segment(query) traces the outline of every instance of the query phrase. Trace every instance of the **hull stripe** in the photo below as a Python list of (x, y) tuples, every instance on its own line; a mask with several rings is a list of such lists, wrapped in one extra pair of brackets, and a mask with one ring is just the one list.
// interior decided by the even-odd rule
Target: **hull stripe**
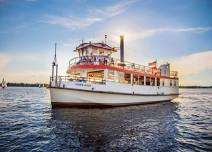
[(61, 108), (70, 107), (88, 108), (102, 108), (117, 107), (132, 106), (139, 105), (154, 104), (164, 102), (168, 102), (171, 100), (162, 100), (160, 101), (144, 102), (139, 102), (127, 104), (127, 103), (108, 104), (94, 103), (79, 103), (63, 102), (52, 102), (51, 105), (52, 103), (52, 108), (61, 107)]
[(135, 96), (165, 96), (176, 95), (180, 95), (178, 94), (135, 94), (127, 93), (113, 92), (99, 91), (86, 90), (73, 88), (68, 88), (54, 87), (50, 87), (51, 90), (51, 88), (55, 89), (70, 90), (82, 91), (87, 92), (99, 93), (112, 94), (126, 95), (130, 96), (128, 95)]

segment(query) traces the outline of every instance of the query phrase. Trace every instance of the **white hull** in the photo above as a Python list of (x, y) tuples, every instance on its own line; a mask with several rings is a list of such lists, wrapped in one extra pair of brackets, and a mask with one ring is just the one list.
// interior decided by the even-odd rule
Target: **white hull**
[(177, 94), (163, 95), (152, 95), (130, 94), (122, 93), (102, 92), (83, 90), (79, 90), (63, 88), (50, 88), (51, 99), (52, 105), (53, 107), (57, 107), (64, 106), (62, 107), (71, 106), (120, 106), (129, 105), (140, 104), (153, 103), (165, 101), (169, 101), (177, 97), (178, 96)]
[(124, 62), (124, 39), (121, 35), (120, 44), (120, 48), (121, 52), (120, 59), (115, 59), (111, 57), (112, 53), (116, 52), (117, 50), (110, 46), (104, 43), (82, 43), (73, 51), (78, 52), (79, 56), (70, 60), (68, 70), (67, 69), (68, 76), (58, 76), (58, 66), (56, 58), (56, 44), (55, 47), (55, 56), (52, 65), (52, 77), (50, 77), (50, 88), (52, 107), (60, 106), (80, 106), (84, 105), (105, 106), (117, 106), (150, 103), (154, 103), (164, 101), (169, 101), (177, 97), (179, 89), (178, 84), (177, 72), (173, 71), (170, 71), (170, 67), (169, 63), (161, 65), (157, 69), (157, 61), (152, 62), (147, 66), (137, 64), (129, 62)]

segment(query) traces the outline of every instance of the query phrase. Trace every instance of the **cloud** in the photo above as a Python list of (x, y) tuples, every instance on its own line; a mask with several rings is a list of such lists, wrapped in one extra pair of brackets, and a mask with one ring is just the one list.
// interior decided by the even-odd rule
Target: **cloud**
[(129, 34), (131, 38), (129, 39), (133, 40), (138, 39), (142, 39), (150, 37), (160, 33), (168, 32), (179, 33), (183, 33), (187, 32), (194, 33), (202, 33), (212, 31), (212, 27), (187, 27), (183, 28), (162, 28), (148, 29), (142, 30), (139, 32), (132, 32)]
[[(24, 0), (22, 1), (29, 2), (35, 2), (39, 0)], [(0, 0), (0, 3), (3, 3), (8, 1), (10, 0)]]
[(38, 0), (25, 0), (23, 1), (30, 2), (36, 2)]
[(102, 21), (102, 18), (94, 17), (79, 18), (75, 17), (64, 17), (48, 15), (47, 17), (46, 15), (47, 19), (46, 21), (43, 21), (49, 24), (56, 25), (64, 26), (63, 27), (72, 29), (76, 29), (86, 27), (93, 24), (93, 23), (97, 22)]
[(104, 8), (98, 9), (95, 8), (95, 9), (90, 10), (90, 13), (91, 15), (98, 14), (98, 16), (103, 16), (105, 18), (116, 16), (125, 12), (131, 5), (137, 1), (139, 0), (130, 0), (128, 1), (124, 1), (117, 3), (114, 5), (109, 6)]
[(87, 16), (82, 17), (70, 16), (62, 16), (50, 15), (46, 15), (44, 20), (42, 21), (45, 23), (51, 24), (54, 25), (58, 25), (62, 26), (66, 28), (73, 29), (77, 29), (86, 27), (98, 22), (105, 20), (105, 19), (113, 17), (121, 14), (125, 12), (131, 5), (137, 1), (138, 0), (132, 0), (128, 1), (123, 1), (100, 9), (98, 8), (93, 8), (89, 11)]
[(0, 70), (2, 71), (6, 66), (7, 65), (10, 63), (11, 59), (11, 58), (5, 55), (1, 54), (0, 55)]
[(30, 82), (34, 83), (39, 82), (48, 82), (51, 71), (49, 70), (51, 70), (50, 66), (49, 66), (46, 64), (51, 63), (50, 61), (46, 61), (40, 60), (41, 56), (40, 55), (20, 54), (0, 53), (0, 80), (4, 77), (9, 82)]
[(172, 63), (175, 69), (179, 69), (180, 74), (185, 76), (189, 76), (194, 74), (198, 74), (207, 70), (212, 70), (212, 50), (208, 50), (210, 51), (196, 53), (186, 56), (181, 57), (177, 59), (174, 59), (174, 63), (173, 61)]
[[(41, 63), (42, 67), (38, 68), (34, 67), (33, 65), (38, 63), (40, 61), (40, 57), (29, 56), (25, 56), (24, 58), (16, 55), (12, 56), (11, 55), (9, 56), (4, 54), (0, 54), (0, 78), (1, 80), (4, 76), (9, 82), (30, 82), (34, 83), (39, 82), (46, 82), (46, 84), (49, 80), (49, 76), (51, 73), (51, 68), (50, 66), (46, 68), (44, 64), (52, 63), (49, 61), (46, 63)], [(179, 74), (180, 84), (183, 85), (210, 85), (211, 80), (206, 80), (203, 78), (208, 78), (212, 73), (209, 72), (212, 71), (212, 50), (207, 50), (209, 51), (200, 52), (176, 58), (166, 59), (167, 62), (168, 60), (171, 64), (171, 69), (173, 70), (177, 70)], [(58, 60), (60, 61), (59, 66), (60, 74), (66, 71), (67, 62), (61, 62), (65, 60), (68, 61), (68, 59), (65, 59), (67, 55), (63, 55), (65, 56), (59, 56)], [(27, 67), (23, 66), (25, 65), (29, 65)]]
[(184, 28), (172, 29), (166, 30), (168, 31), (183, 32), (193, 32), (198, 33), (207, 32), (212, 30), (212, 27), (191, 27), (189, 28)]
[(51, 72), (47, 71), (20, 71), (22, 72), (18, 71), (20, 72), (10, 72), (4, 73), (4, 74), (3, 76), (0, 71), (0, 79), (1, 78), (5, 78), (7, 82), (16, 82), (33, 83), (48, 83), (49, 81), (49, 73)]
[[(196, 53), (185, 56), (179, 58), (171, 59), (169, 60), (171, 64), (171, 68), (178, 71), (180, 80), (180, 83), (183, 85), (205, 85), (203, 84), (210, 85), (205, 82), (203, 78), (203, 77), (207, 77), (207, 75), (210, 75), (210, 71), (212, 70), (212, 50), (208, 50), (210, 51), (200, 52)], [(193, 80), (193, 76), (195, 76), (198, 78), (194, 79)], [(206, 72), (206, 76), (205, 74)]]
[(108, 26), (101, 30), (104, 32), (99, 32), (99, 35), (96, 35), (101, 38), (104, 33), (108, 33), (108, 40), (109, 40), (113, 41), (115, 45), (119, 44), (119, 37), (120, 35), (124, 35), (127, 42), (132, 46), (136, 46), (136, 45), (135, 41), (138, 40), (147, 39), (159, 35), (157, 34), (162, 34), (167, 35), (167, 33), (180, 34), (203, 34), (208, 32), (212, 32), (212, 26), (204, 27), (168, 27), (146, 28), (141, 27), (143, 26), (133, 25), (128, 25), (126, 24), (122, 26), (119, 25), (119, 23), (117, 24), (112, 25), (114, 26)]

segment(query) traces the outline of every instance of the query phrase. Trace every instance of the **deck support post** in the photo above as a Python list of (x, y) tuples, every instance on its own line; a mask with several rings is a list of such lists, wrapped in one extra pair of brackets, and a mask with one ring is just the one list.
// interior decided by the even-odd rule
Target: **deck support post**
[(52, 72), (51, 81), (55, 80), (54, 79), (54, 64), (52, 64)]
[(131, 85), (133, 85), (133, 74), (131, 72), (130, 79)]
[(87, 70), (83, 70), (80, 74), (80, 77), (82, 77), (86, 78), (88, 75), (88, 74)]
[(57, 84), (58, 74), (58, 64), (56, 64), (56, 73), (55, 84), (57, 88), (58, 84), (57, 86), (58, 82)]
[(105, 69), (104, 72), (104, 80), (107, 80), (108, 78), (108, 69)]
[(144, 76), (144, 85), (146, 85), (146, 76)]
[(138, 74), (138, 80), (137, 84), (140, 85), (140, 81), (139, 80), (140, 76)]
[(119, 82), (119, 78), (118, 73), (117, 71), (114, 71), (114, 78), (115, 82)]

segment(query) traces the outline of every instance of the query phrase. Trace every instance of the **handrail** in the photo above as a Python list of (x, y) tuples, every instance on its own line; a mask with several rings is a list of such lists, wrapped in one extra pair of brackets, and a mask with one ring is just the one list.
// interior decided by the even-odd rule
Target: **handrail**
[[(83, 60), (82, 58), (78, 57), (73, 58), (69, 60), (69, 68), (71, 65), (83, 63), (85, 64), (86, 63), (97, 63), (104, 62), (103, 58), (104, 59), (107, 60), (107, 64), (117, 66), (122, 62), (118, 59), (106, 56), (100, 55), (95, 55), (93, 56), (87, 56), (83, 57), (86, 59)], [(123, 63), (126, 67), (131, 68), (136, 70), (136, 69), (140, 70), (139, 69), (145, 70), (143, 69), (149, 69), (149, 67), (147, 66), (141, 65), (131, 62), (126, 61), (126, 62)], [(95, 61), (91, 59), (95, 57), (96, 59)], [(101, 61), (98, 60), (101, 59)]]
[[(72, 81), (85, 82), (95, 83), (102, 84), (106, 84), (106, 80), (96, 78), (92, 78), (82, 77), (74, 75), (71, 75), (67, 76), (58, 76), (57, 79), (57, 83), (62, 81), (66, 81), (64, 82), (68, 81)], [(51, 78), (50, 76), (51, 83), (52, 81), (53, 80), (56, 80), (56, 76), (55, 78), (54, 76), (52, 80), (52, 76)]]
[[(69, 60), (69, 67), (76, 64), (94, 64), (98, 65), (100, 64), (113, 66), (118, 67), (123, 67), (123, 65), (129, 69), (134, 70), (139, 72), (143, 72), (149, 74), (159, 74), (160, 76), (160, 70), (157, 70), (159, 69), (153, 71), (149, 66), (142, 65), (131, 62), (126, 61), (123, 63), (118, 59), (109, 56), (99, 55), (92, 55), (94, 56), (90, 56), (76, 57)], [(178, 75), (177, 71), (170, 71), (170, 76), (173, 77), (177, 77)]]
[(170, 71), (170, 77), (177, 77), (178, 76), (178, 72), (176, 71)]

